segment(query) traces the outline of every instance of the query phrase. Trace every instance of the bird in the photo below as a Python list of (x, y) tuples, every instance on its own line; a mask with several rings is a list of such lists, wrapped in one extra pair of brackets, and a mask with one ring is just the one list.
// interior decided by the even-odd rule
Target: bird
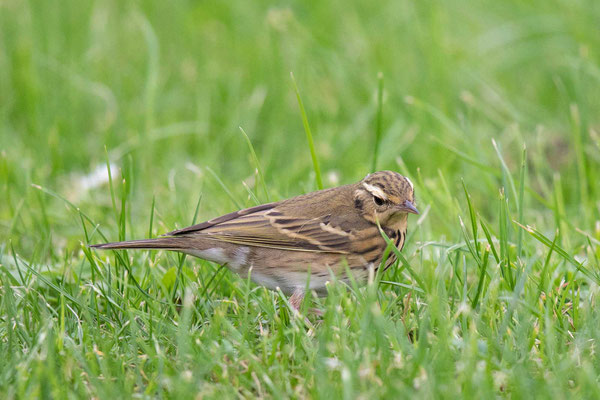
[[(271, 290), (280, 290), (289, 297), (289, 304), (298, 311), (308, 288), (319, 296), (326, 296), (328, 282), (333, 274), (343, 281), (349, 282), (348, 270), (357, 283), (368, 279), (369, 269), (379, 269), (387, 244), (380, 231), (382, 229), (400, 251), (404, 248), (407, 232), (408, 214), (420, 214), (415, 204), (414, 187), (410, 179), (394, 171), (377, 171), (355, 183), (316, 191), (284, 200), (259, 205), (220, 216), (202, 223), (169, 232), (157, 238), (116, 242), (90, 245), (91, 248), (107, 250), (132, 249), (170, 250), (183, 253), (223, 265), (237, 274)], [(383, 268), (388, 268), (396, 259), (394, 252), (390, 252)]]

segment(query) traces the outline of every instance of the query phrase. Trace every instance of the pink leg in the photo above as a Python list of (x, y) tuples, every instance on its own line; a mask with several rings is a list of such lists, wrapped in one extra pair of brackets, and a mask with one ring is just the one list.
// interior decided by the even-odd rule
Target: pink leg
[(322, 317), (324, 314), (325, 313), (321, 310), (317, 308), (311, 308), (310, 307), (309, 312), (317, 316)]
[[(288, 300), (290, 305), (294, 311), (299, 312), (304, 298), (304, 291), (297, 289)], [(316, 308), (312, 308), (308, 309), (308, 313), (314, 314), (318, 316), (323, 316), (323, 311), (320, 310)]]
[[(291, 307), (295, 316), (300, 316), (300, 308), (302, 304), (304, 297), (304, 291), (297, 288), (293, 293), (288, 300)], [(309, 335), (313, 335), (313, 329), (314, 329), (313, 325), (308, 318), (309, 317), (304, 316), (304, 321), (307, 327), (309, 327)]]
[(304, 293), (302, 290), (298, 289), (294, 291), (292, 295), (289, 299), (289, 303), (292, 308), (297, 312), (301, 311), (300, 310), (300, 307), (304, 298)]

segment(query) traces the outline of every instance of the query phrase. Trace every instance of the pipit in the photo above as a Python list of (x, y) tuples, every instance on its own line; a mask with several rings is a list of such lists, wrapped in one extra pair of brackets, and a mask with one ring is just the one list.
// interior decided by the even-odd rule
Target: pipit
[[(232, 271), (246, 278), (249, 274), (252, 281), (273, 290), (280, 288), (284, 294), (291, 295), (290, 304), (297, 310), (307, 288), (323, 296), (326, 292), (326, 283), (334, 274), (344, 281), (348, 280), (348, 270), (357, 281), (363, 281), (368, 277), (369, 269), (379, 267), (387, 245), (379, 230), (378, 224), (399, 250), (403, 248), (406, 236), (408, 213), (419, 214), (414, 202), (414, 187), (409, 179), (393, 171), (381, 171), (367, 175), (363, 180), (356, 183), (310, 193), (277, 202), (260, 205), (224, 215), (196, 225), (170, 232), (158, 238), (99, 244), (90, 247), (101, 249), (159, 249), (177, 251), (227, 266)], [(384, 267), (390, 266), (395, 260), (395, 255), (391, 251)]]

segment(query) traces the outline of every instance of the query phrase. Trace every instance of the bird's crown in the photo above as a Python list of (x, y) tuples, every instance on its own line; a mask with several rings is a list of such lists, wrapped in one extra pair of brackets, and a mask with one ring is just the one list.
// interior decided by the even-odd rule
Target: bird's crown
[(405, 200), (413, 200), (414, 187), (411, 181), (406, 177), (394, 171), (380, 171), (367, 175), (360, 183), (362, 187), (372, 194), (372, 195), (392, 203), (399, 203)]

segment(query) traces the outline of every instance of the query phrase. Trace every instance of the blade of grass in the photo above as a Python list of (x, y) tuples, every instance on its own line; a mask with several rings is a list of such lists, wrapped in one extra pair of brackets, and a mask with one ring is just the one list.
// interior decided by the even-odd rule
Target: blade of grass
[(492, 137), (492, 143), (502, 167), (503, 174), (502, 175), (505, 188), (507, 182), (510, 186), (511, 192), (512, 192), (515, 203), (517, 203), (518, 195), (515, 184), (509, 169), (500, 151), (496, 141)]
[(424, 291), (426, 286), (422, 280), (414, 271), (404, 256), (400, 251), (395, 245), (393, 241), (389, 238), (378, 223), (378, 228), (381, 235), (399, 260), (402, 262), (403, 266), (409, 273), (413, 279), (417, 282), (419, 287)]
[(461, 217), (459, 215), (459, 221), (461, 229), (462, 233), (463, 231), (463, 236), (465, 240), (465, 244), (472, 255), (476, 262), (480, 267), (482, 266), (482, 262), (479, 254), (477, 249), (479, 244), (469, 238), (465, 225)]
[(414, 290), (423, 293), (425, 293), (422, 289), (418, 287), (413, 285), (409, 285), (398, 282), (381, 280), (379, 283), (381, 284), (385, 284), (389, 285), (394, 286), (405, 288), (410, 290)]
[(263, 189), (265, 197), (267, 202), (270, 202), (270, 200), (265, 181), (261, 166), (251, 141), (249, 137), (241, 126), (239, 128), (243, 135), (248, 145), (254, 165), (258, 173), (260, 180), (261, 185)]
[[(474, 241), (474, 244), (477, 256), (480, 257), (480, 248), (478, 240), (478, 235), (477, 222), (475, 212), (471, 201), (471, 197), (467, 190), (465, 182), (461, 178), (463, 188), (467, 202), (467, 204), (469, 209), (469, 213), (471, 221), (472, 232)], [(462, 219), (461, 222), (462, 225)]]
[(241, 204), (237, 201), (231, 192), (224, 183), (218, 176), (210, 167), (206, 167), (206, 168), (211, 174), (219, 184), (227, 195), (238, 209), (242, 209), (243, 208)]
[[(173, 287), (171, 295), (171, 299), (175, 302), (175, 296), (181, 277), (182, 269), (186, 258), (186, 254), (179, 254), (179, 259), (176, 277)], [(198, 199), (195, 209), (193, 217), (190, 225), (194, 225), (196, 222), (202, 198), (202, 193)]]
[(548, 269), (550, 264), (551, 256), (555, 249), (557, 240), (559, 236), (559, 231), (557, 230), (545, 260), (544, 265), (540, 274), (539, 292), (538, 297), (545, 289), (546, 279)]
[(438, 143), (438, 144), (444, 148), (457, 156), (461, 159), (484, 171), (489, 173), (496, 177), (500, 177), (501, 175), (496, 169), (479, 161), (476, 160), (470, 156), (454, 147), (442, 142), (439, 138), (435, 137), (431, 137), (431, 139)]
[(510, 232), (508, 228), (509, 215), (508, 212), (508, 203), (503, 187), (500, 191), (500, 195), (499, 202), (500, 200), (499, 215), (499, 231), (500, 253), (500, 267), (504, 278), (510, 289), (514, 289), (514, 284), (512, 276), (512, 271), (510, 259), (509, 238)]
[(383, 92), (384, 84), (383, 73), (379, 71), (378, 76), (378, 81), (377, 104), (376, 126), (375, 133), (375, 142), (373, 160), (371, 171), (373, 172), (377, 171), (377, 165), (379, 149), (380, 144), (382, 135), (382, 124)]
[[(74, 211), (77, 212), (80, 219), (88, 221), (91, 225), (95, 226), (95, 231), (97, 231), (104, 241), (108, 242), (107, 238), (101, 231), (96, 223), (88, 216), (84, 213), (76, 206), (72, 203), (60, 195), (53, 191), (49, 189), (43, 187), (36, 184), (32, 184), (33, 187), (44, 192), (45, 193), (62, 201), (67, 205)], [(145, 290), (142, 288), (134, 277), (131, 270), (128, 270), (129, 275), (137, 289), (141, 292), (148, 298), (156, 302), (165, 303), (153, 297)], [(114, 251), (115, 255), (126, 268), (129, 268), (128, 264), (124, 261), (119, 251)]]
[[(518, 207), (518, 217), (519, 221), (523, 221), (524, 211), (524, 194), (525, 180), (527, 169), (527, 150), (525, 144), (523, 147), (521, 168), (520, 169), (518, 201), (517, 205)], [(517, 248), (517, 256), (520, 257), (522, 256), (522, 251), (523, 231), (518, 229)]]
[(152, 237), (152, 233), (154, 217), (155, 207), (155, 196), (153, 195), (152, 199), (152, 203), (151, 208), (149, 226), (148, 233), (147, 237), (150, 238)]
[(290, 72), (300, 110), (303, 124), (307, 138), (311, 154), (315, 176), (317, 186), (319, 190), (323, 189), (323, 185), (321, 175), (321, 173), (315, 149), (312, 135), (311, 131), (304, 106), (293, 73)]
[(56, 285), (49, 280), (43, 275), (34, 268), (29, 265), (29, 264), (19, 257), (23, 265), (34, 275), (41, 281), (50, 288), (54, 290), (57, 294), (62, 295), (77, 305), (82, 309), (88, 309), (93, 315), (102, 320), (112, 326), (113, 321), (108, 318), (102, 314), (97, 313), (92, 307), (87, 306), (83, 304), (76, 298), (59, 286)]
[[(111, 198), (111, 200), (112, 206), (116, 221), (119, 221), (119, 217), (116, 205), (115, 195), (114, 191), (112, 174), (111, 167), (108, 154), (107, 148), (105, 145), (105, 151), (106, 165), (108, 176), (108, 180)], [(120, 242), (121, 241), (125, 240), (125, 238), (119, 237)]]
[[(567, 232), (570, 225), (570, 221), (567, 217), (566, 211), (565, 198), (563, 191), (563, 186), (561, 176), (559, 173), (555, 173), (553, 177), (554, 196), (553, 194), (554, 202), (554, 214), (556, 227), (557, 227), (563, 232)], [(570, 248), (571, 244), (570, 235), (560, 235), (560, 242), (566, 247)]]
[(488, 242), (490, 248), (495, 259), (498, 264), (500, 263), (500, 259), (499, 256), (492, 239), (489, 228), (482, 218), (480, 217), (479, 219), (481, 227)]
[(472, 308), (478, 308), (479, 306), (478, 302), (483, 289), (483, 286), (489, 261), (489, 251), (486, 249), (484, 252), (482, 257), (483, 263), (480, 269), (479, 278), (475, 296), (472, 301)]
[(516, 221), (512, 221), (517, 225), (523, 229), (537, 240), (544, 245), (549, 248), (553, 248), (556, 253), (571, 264), (580, 272), (591, 280), (597, 284), (600, 284), (600, 278), (573, 257), (565, 250), (554, 242), (557, 240), (551, 240), (541, 233), (535, 229), (529, 226), (525, 226)]
[(445, 115), (443, 111), (431, 104), (421, 100), (412, 96), (406, 96), (404, 100), (406, 104), (413, 106), (424, 111), (430, 115), (442, 125), (448, 132), (452, 134), (457, 138), (462, 138), (465, 136), (463, 131), (459, 125), (452, 119)]

